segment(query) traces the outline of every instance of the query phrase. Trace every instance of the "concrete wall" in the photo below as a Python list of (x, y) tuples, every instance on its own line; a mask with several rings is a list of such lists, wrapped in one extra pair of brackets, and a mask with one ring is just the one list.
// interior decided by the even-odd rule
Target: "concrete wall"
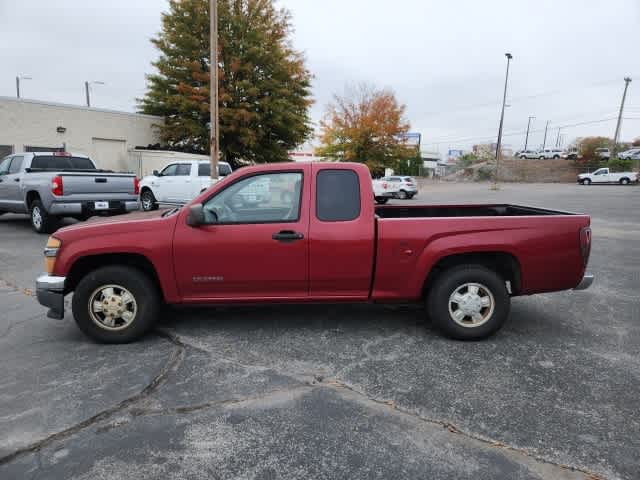
[(92, 157), (100, 168), (122, 171), (132, 171), (137, 172), (138, 164), (133, 162), (129, 151), (137, 146), (145, 146), (159, 142), (158, 130), (154, 125), (162, 124), (163, 119), (159, 117), (76, 106), (4, 97), (0, 97), (0, 146), (11, 146), (14, 152), (24, 151), (26, 146), (59, 148), (64, 146), (68, 152), (87, 154)]

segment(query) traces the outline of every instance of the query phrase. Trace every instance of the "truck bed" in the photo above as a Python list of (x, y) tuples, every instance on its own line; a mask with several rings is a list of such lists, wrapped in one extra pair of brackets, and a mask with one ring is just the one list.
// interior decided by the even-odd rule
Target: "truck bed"
[(550, 210), (541, 208), (508, 204), (490, 204), (488, 205), (419, 205), (403, 206), (399, 205), (379, 206), (375, 208), (376, 215), (380, 218), (441, 218), (464, 217), (510, 217), (533, 216), (545, 216), (576, 215), (568, 212)]

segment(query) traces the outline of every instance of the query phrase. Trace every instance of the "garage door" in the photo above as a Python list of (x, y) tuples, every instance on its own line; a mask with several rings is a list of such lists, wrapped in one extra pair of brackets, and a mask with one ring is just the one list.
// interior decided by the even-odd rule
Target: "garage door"
[(127, 161), (126, 140), (92, 138), (92, 157), (98, 168), (123, 172), (129, 170)]

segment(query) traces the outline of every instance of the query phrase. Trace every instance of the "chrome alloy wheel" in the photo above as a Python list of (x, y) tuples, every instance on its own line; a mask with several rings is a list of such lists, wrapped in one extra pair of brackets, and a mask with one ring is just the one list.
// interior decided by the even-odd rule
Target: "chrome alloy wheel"
[(137, 303), (133, 295), (126, 288), (114, 284), (102, 286), (97, 289), (91, 294), (88, 304), (88, 311), (93, 322), (101, 328), (111, 331), (117, 331), (125, 329), (135, 320), (137, 312)]
[(31, 217), (32, 215), (32, 222), (34, 226), (36, 229), (40, 229), (42, 227), (43, 221), (41, 212), (39, 207), (38, 206), (34, 206), (32, 210)]
[(466, 328), (471, 328), (478, 327), (488, 322), (495, 310), (495, 300), (493, 295), (487, 287), (478, 283), (467, 283), (457, 288), (451, 295), (449, 299), (449, 313), (452, 319), (459, 325)]

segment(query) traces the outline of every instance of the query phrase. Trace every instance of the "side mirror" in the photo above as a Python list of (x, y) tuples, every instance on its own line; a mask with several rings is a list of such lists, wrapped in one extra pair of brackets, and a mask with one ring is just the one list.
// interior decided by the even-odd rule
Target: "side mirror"
[[(205, 216), (204, 212), (203, 205), (199, 203), (189, 207), (189, 212), (186, 221), (187, 225), (193, 227), (197, 227), (201, 225), (205, 224)], [(217, 222), (217, 216), (215, 213), (211, 212), (214, 217), (212, 224), (213, 223)]]
[(153, 170), (152, 174), (157, 177), (161, 177), (163, 175), (157, 170)]

